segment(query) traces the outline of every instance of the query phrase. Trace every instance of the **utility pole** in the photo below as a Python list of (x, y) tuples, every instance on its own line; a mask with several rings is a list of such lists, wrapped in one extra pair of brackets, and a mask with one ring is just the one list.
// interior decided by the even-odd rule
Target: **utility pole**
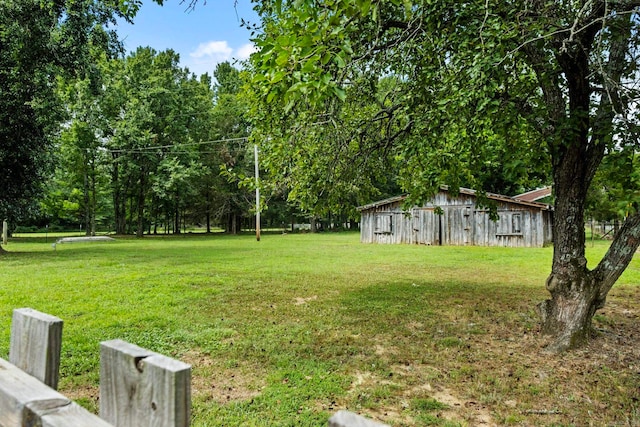
[(260, 202), (259, 183), (258, 148), (257, 144), (254, 144), (254, 151), (255, 173), (256, 197), (256, 239), (259, 243), (260, 239)]

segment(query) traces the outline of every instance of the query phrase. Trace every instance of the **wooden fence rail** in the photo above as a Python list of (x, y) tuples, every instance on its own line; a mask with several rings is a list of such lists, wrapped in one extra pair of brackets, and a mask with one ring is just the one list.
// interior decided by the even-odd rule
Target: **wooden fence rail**
[[(120, 340), (100, 342), (100, 417), (96, 416), (56, 391), (58, 381), (62, 332), (62, 319), (27, 308), (13, 310), (9, 361), (0, 358), (0, 427), (188, 427), (190, 423), (190, 390), (191, 366), (182, 362)], [(384, 425), (347, 411), (339, 411), (329, 419), (328, 427), (383, 427)]]

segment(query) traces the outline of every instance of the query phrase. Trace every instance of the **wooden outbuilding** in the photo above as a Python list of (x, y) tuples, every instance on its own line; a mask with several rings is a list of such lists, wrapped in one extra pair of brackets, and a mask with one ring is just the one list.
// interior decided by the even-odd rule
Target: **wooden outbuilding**
[(473, 190), (461, 188), (457, 195), (453, 195), (446, 187), (442, 187), (438, 193), (426, 204), (405, 210), (404, 202), (407, 196), (399, 196), (372, 203), (358, 208), (361, 213), (361, 242), (366, 243), (445, 245), (503, 246), (514, 247), (541, 247), (552, 243), (552, 229), (553, 211), (550, 205), (533, 201), (526, 201), (507, 196), (487, 193), (486, 197), (496, 204), (499, 220), (493, 221), (490, 217), (489, 209), (477, 206), (477, 194)]

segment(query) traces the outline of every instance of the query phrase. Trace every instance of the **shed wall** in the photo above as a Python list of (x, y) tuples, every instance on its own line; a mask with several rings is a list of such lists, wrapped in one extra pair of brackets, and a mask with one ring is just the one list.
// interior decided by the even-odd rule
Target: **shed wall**
[(431, 202), (421, 207), (415, 207), (409, 211), (403, 211), (401, 201), (395, 201), (370, 208), (362, 211), (361, 226), (361, 242), (366, 243), (450, 245), (501, 246), (518, 247), (540, 247), (552, 241), (552, 212), (535, 207), (504, 201), (498, 202), (498, 221), (491, 220), (488, 210), (475, 207), (476, 196), (464, 194), (453, 197), (444, 192), (439, 192)]

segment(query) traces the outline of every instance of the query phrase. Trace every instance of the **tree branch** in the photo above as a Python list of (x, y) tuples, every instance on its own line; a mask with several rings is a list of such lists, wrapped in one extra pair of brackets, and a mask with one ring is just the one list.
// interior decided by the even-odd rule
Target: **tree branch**
[(640, 244), (640, 212), (627, 218), (623, 225), (616, 235), (608, 251), (593, 272), (596, 279), (600, 283), (599, 290), (599, 298), (603, 302), (608, 292), (626, 268), (633, 258)]
[(409, 28), (409, 24), (407, 22), (396, 20), (391, 19), (386, 21), (385, 21), (381, 28), (382, 33), (383, 32), (387, 32), (386, 31), (393, 28), (398, 29), (405, 29), (405, 30)]
[(612, 41), (609, 50), (609, 60), (607, 64), (599, 64), (605, 92), (601, 96), (599, 106), (592, 124), (592, 133), (587, 150), (589, 172), (592, 177), (594, 175), (605, 153), (607, 142), (613, 132), (613, 121), (616, 113), (620, 113), (628, 108), (620, 96), (621, 82), (627, 60), (628, 43), (631, 35), (631, 15), (619, 15), (610, 26)]
[[(536, 49), (533, 45), (523, 45), (523, 50), (528, 64), (534, 71), (543, 94), (547, 107), (548, 121), (553, 128), (545, 133), (552, 133), (555, 129), (566, 117), (566, 112), (565, 102), (560, 83), (559, 76), (559, 71), (553, 70), (549, 65), (549, 61), (546, 57), (542, 49)], [(554, 151), (553, 147), (548, 147)]]

